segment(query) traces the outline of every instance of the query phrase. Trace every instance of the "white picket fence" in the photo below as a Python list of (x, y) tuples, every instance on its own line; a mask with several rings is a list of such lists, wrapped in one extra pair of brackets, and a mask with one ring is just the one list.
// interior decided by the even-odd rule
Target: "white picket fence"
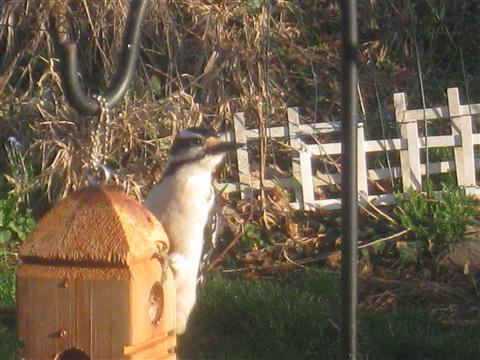
[[(454, 160), (447, 160), (429, 163), (429, 174), (456, 172), (457, 184), (466, 187), (470, 193), (480, 193), (477, 188), (475, 169), (480, 165), (480, 158), (474, 157), (474, 145), (480, 145), (480, 133), (474, 133), (472, 123), (474, 118), (480, 114), (480, 104), (461, 105), (457, 87), (447, 89), (448, 105), (424, 109), (407, 110), (406, 93), (394, 93), (395, 120), (399, 128), (400, 138), (372, 140), (366, 140), (363, 121), (357, 125), (358, 179), (359, 201), (364, 204), (383, 205), (393, 204), (395, 200), (393, 193), (369, 194), (369, 185), (384, 179), (401, 178), (403, 191), (409, 188), (422, 190), (422, 176), (427, 174), (426, 164), (421, 163), (420, 149), (450, 147), (454, 149)], [(326, 192), (318, 191), (325, 186), (340, 186), (340, 173), (326, 173), (317, 168), (312, 168), (312, 158), (329, 158), (341, 154), (341, 142), (306, 144), (305, 139), (324, 134), (339, 132), (340, 122), (326, 122), (310, 124), (300, 124), (298, 110), (290, 107), (287, 114), (288, 125), (268, 128), (267, 135), (273, 138), (286, 138), (292, 150), (292, 176), (265, 180), (266, 187), (276, 184), (286, 189), (292, 189), (295, 200), (290, 204), (294, 208), (308, 210), (319, 208), (331, 210), (341, 208), (341, 199), (325, 197)], [(258, 130), (245, 128), (245, 118), (243, 113), (235, 113), (234, 118), (234, 132), (226, 134), (226, 137), (244, 145), (236, 153), (239, 174), (237, 182), (216, 185), (226, 193), (239, 192), (242, 198), (250, 199), (254, 190), (259, 188), (260, 182), (252, 176), (251, 163), (247, 149), (248, 141), (258, 140)], [(400, 158), (400, 166), (373, 168), (367, 168), (367, 156), (384, 153), (398, 150)], [(435, 126), (435, 120), (450, 120), (451, 134), (434, 136), (419, 136), (419, 124), (427, 120), (430, 128)]]

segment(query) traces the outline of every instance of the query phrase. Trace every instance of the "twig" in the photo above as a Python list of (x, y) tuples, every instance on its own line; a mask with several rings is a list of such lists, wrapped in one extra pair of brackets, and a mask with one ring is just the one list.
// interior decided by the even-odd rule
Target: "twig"
[(285, 270), (290, 269), (296, 265), (289, 263), (279, 263), (279, 264), (264, 266), (253, 266), (234, 269), (225, 269), (221, 270), (222, 273), (231, 274), (236, 273), (240, 273), (250, 271), (258, 271), (279, 270)]
[(265, 176), (267, 143), (266, 130), (266, 125), (264, 115), (261, 108), (259, 106), (258, 111), (259, 119), (258, 123), (259, 139), (260, 160), (259, 158), (260, 167), (259, 171), (260, 175), (260, 201), (262, 216), (263, 223), (266, 228), (269, 229), (269, 224), (267, 219), (266, 210), (265, 182)]
[(280, 270), (285, 270), (290, 269), (293, 267), (299, 267), (306, 268), (302, 265), (314, 263), (319, 261), (324, 260), (330, 256), (341, 254), (339, 250), (329, 252), (314, 257), (306, 258), (297, 261), (293, 261), (288, 263), (279, 263), (271, 265), (265, 266), (252, 266), (235, 269), (226, 269), (222, 270), (222, 273), (237, 273), (241, 272), (259, 270), (257, 271)]
[(230, 251), (238, 242), (243, 234), (243, 232), (241, 232), (235, 236), (227, 246), (221, 253), (220, 255), (216, 257), (208, 267), (206, 271), (207, 273), (213, 270), (220, 262), (224, 260), (225, 257)]
[(289, 263), (293, 265), (295, 265), (299, 267), (305, 268), (305, 266), (304, 265), (299, 263), (292, 259), (288, 256), (288, 253), (284, 247), (282, 250), (282, 254), (288, 262)]
[(398, 225), (398, 223), (391, 217), (384, 212), (382, 211), (370, 201), (368, 199), (366, 196), (360, 193), (360, 195), (364, 201), (382, 216), (391, 223), (395, 225)]
[(400, 237), (406, 234), (410, 231), (410, 229), (406, 229), (401, 231), (400, 232), (387, 237), (375, 240), (364, 244), (358, 245), (358, 249), (360, 249), (372, 246), (377, 244), (382, 243), (386, 241), (392, 240), (396, 238)]
[(360, 86), (360, 82), (358, 80), (357, 85), (357, 90), (360, 106), (362, 114), (365, 120), (366, 114), (365, 106), (364, 102), (364, 98), (363, 98)]
[(327, 321), (328, 322), (333, 326), (338, 333), (342, 332), (341, 331), (340, 327), (335, 323), (332, 319), (328, 318)]
[[(258, 270), (259, 271), (278, 270), (282, 270), (289, 269), (293, 267), (300, 267), (305, 268), (304, 265), (313, 263), (324, 260), (331, 256), (341, 255), (341, 250), (335, 250), (317, 256), (306, 258), (299, 260), (293, 260), (287, 256), (283, 253), (288, 262), (286, 263), (282, 263), (266, 266), (252, 266), (234, 269), (223, 269), (222, 272), (225, 273), (239, 273), (241, 272)], [(404, 235), (410, 231), (410, 229), (405, 229), (400, 232), (387, 237), (363, 244), (359, 245), (358, 249), (366, 248), (383, 242), (395, 239)], [(208, 271), (210, 271), (213, 266), (211, 266)]]
[(439, 290), (443, 292), (454, 296), (467, 301), (472, 302), (476, 302), (477, 300), (469, 297), (461, 293), (455, 289), (450, 286), (439, 283), (438, 282), (421, 280), (407, 280), (389, 279), (381, 277), (369, 275), (365, 275), (359, 274), (359, 278), (362, 280), (374, 281), (378, 283), (388, 284), (393, 285), (399, 286), (407, 288), (416, 288), (416, 287), (433, 290)]
[(381, 219), (366, 207), (368, 206), (363, 206), (363, 204), (359, 203), (359, 206), (370, 216), (374, 219), (377, 220)]
[(331, 161), (331, 164), (335, 167), (338, 172), (341, 172), (340, 165), (339, 167), (338, 162), (333, 159), (328, 152), (324, 151), (322, 144), (313, 134), (308, 134), (304, 133), (304, 134), (309, 135), (319, 148), (324, 154), (327, 159)]

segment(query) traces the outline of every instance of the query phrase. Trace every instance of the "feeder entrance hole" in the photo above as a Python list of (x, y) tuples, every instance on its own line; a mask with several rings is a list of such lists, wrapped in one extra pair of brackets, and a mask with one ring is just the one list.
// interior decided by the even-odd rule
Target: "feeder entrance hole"
[(74, 348), (66, 350), (57, 356), (55, 360), (91, 360), (89, 356), (84, 352), (80, 350)]

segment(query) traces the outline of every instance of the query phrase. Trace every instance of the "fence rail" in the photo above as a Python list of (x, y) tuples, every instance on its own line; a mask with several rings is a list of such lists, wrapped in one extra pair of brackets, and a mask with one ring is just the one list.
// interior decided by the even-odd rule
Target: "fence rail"
[[(366, 140), (364, 122), (358, 122), (357, 128), (358, 174), (359, 201), (364, 204), (369, 202), (375, 205), (395, 204), (395, 198), (392, 192), (379, 193), (370, 189), (381, 180), (392, 179), (401, 179), (401, 192), (410, 188), (422, 190), (422, 176), (427, 175), (427, 165), (421, 162), (421, 153), (423, 149), (453, 148), (454, 159), (448, 159), (428, 163), (428, 174), (455, 172), (458, 185), (465, 186), (470, 193), (479, 193), (476, 180), (476, 168), (480, 166), (480, 158), (475, 158), (475, 145), (480, 145), (480, 133), (473, 132), (473, 120), (480, 115), (480, 104), (461, 105), (458, 88), (449, 88), (447, 92), (448, 105), (434, 108), (407, 110), (406, 93), (395, 93), (393, 97), (396, 123), (399, 131), (400, 138), (376, 139)], [(341, 154), (342, 146), (340, 142), (320, 143), (317, 136), (339, 132), (340, 122), (324, 122), (312, 124), (300, 124), (298, 108), (289, 108), (287, 112), (287, 126), (270, 127), (267, 131), (268, 137), (286, 139), (286, 145), (292, 148), (291, 163), (291, 176), (267, 179), (266, 186), (278, 185), (291, 190), (294, 198), (290, 205), (295, 209), (312, 210), (318, 208), (332, 210), (341, 208), (341, 201), (339, 196), (340, 176), (339, 170), (331, 173), (321, 170), (317, 164)], [(245, 145), (236, 151), (238, 170), (238, 182), (217, 184), (225, 193), (238, 192), (243, 199), (252, 198), (255, 189), (259, 189), (260, 181), (252, 175), (251, 161), (248, 150), (248, 143), (259, 139), (258, 129), (246, 129), (244, 113), (235, 113), (233, 122), (234, 130), (224, 136)], [(368, 168), (366, 157), (386, 152), (399, 152), (399, 165), (380, 168)], [(437, 120), (446, 120), (450, 122), (450, 134), (431, 136), (419, 135), (419, 124), (427, 120), (433, 128)], [(337, 197), (321, 191), (324, 186), (337, 188)], [(312, 159), (320, 160), (312, 164)]]

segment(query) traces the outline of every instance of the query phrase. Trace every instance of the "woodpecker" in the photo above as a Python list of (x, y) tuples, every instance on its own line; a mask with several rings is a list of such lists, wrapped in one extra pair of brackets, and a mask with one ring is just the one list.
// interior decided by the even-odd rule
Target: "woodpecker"
[(215, 222), (215, 191), (213, 185), (213, 174), (222, 162), (226, 153), (239, 147), (234, 143), (222, 141), (212, 129), (193, 127), (181, 131), (174, 140), (169, 152), (167, 165), (162, 178), (152, 189), (145, 199), (144, 204), (161, 222), (170, 241), (169, 261), (174, 274), (174, 280), (177, 292), (176, 323), (176, 333), (180, 335), (185, 331), (189, 315), (196, 301), (196, 287), (199, 267), (206, 234), (211, 233), (212, 226)]

